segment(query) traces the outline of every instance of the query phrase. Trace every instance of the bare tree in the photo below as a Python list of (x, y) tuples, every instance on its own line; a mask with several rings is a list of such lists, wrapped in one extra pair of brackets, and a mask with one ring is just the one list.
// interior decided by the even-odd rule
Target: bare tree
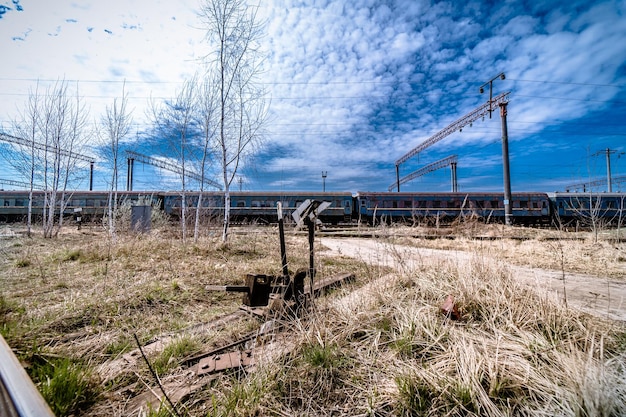
[(188, 166), (187, 168), (188, 151), (191, 146), (190, 139), (193, 135), (195, 129), (194, 110), (194, 94), (196, 82), (195, 78), (184, 82), (183, 86), (174, 99), (170, 101), (166, 101), (163, 105), (159, 106), (153, 103), (151, 107), (152, 118), (160, 134), (165, 134), (170, 140), (172, 147), (178, 158), (181, 168), (181, 225), (183, 242), (186, 238), (187, 232), (186, 228), (187, 218), (187, 189), (186, 185)]
[(594, 237), (594, 242), (598, 241), (599, 232), (603, 230), (605, 226), (613, 221), (613, 218), (607, 217), (611, 213), (603, 207), (603, 199), (601, 194), (589, 192), (587, 196), (574, 198), (570, 201), (571, 207), (578, 222), (580, 222), (583, 227), (589, 227)]
[(210, 81), (217, 92), (217, 106), (216, 117), (217, 133), (214, 145), (215, 151), (219, 158), (224, 191), (224, 219), (222, 240), (227, 243), (230, 218), (230, 187), (244, 159), (262, 138), (261, 132), (267, 116), (267, 106), (265, 98), (265, 92), (256, 81), (261, 70), (259, 42), (263, 28), (257, 21), (257, 8), (248, 6), (244, 0), (204, 0), (201, 6), (200, 16), (208, 43), (213, 50), (206, 58), (206, 79)]
[(28, 101), (14, 130), (17, 136), (31, 144), (17, 153), (20, 157), (15, 159), (13, 166), (27, 178), (31, 184), (29, 196), (29, 220), (32, 215), (33, 193), (34, 184), (39, 183), (44, 189), (44, 209), (42, 213), (44, 237), (52, 237), (58, 234), (63, 224), (63, 214), (69, 194), (68, 189), (70, 185), (81, 179), (81, 174), (79, 154), (81, 148), (88, 139), (88, 133), (86, 129), (88, 113), (83, 105), (76, 87), (75, 96), (70, 95), (67, 81), (63, 80), (46, 89), (45, 94), (39, 94), (39, 89), (30, 92)]
[(115, 214), (117, 210), (118, 202), (119, 153), (120, 143), (130, 132), (132, 121), (131, 113), (127, 109), (128, 97), (123, 83), (121, 99), (115, 98), (111, 106), (107, 106), (105, 113), (101, 120), (102, 129), (101, 134), (103, 142), (106, 143), (107, 155), (111, 162), (112, 166), (108, 200), (108, 225), (109, 233), (114, 239), (116, 233)]
[(201, 132), (202, 144), (202, 157), (199, 165), (200, 179), (200, 188), (196, 208), (196, 212), (194, 230), (194, 242), (197, 242), (199, 234), (200, 216), (202, 208), (205, 177), (212, 143), (214, 143), (217, 131), (217, 125), (215, 117), (217, 109), (217, 101), (216, 90), (213, 88), (214, 84), (205, 80), (197, 86), (197, 108), (198, 126)]
[(35, 145), (38, 138), (38, 124), (40, 100), (39, 89), (38, 81), (34, 91), (31, 90), (25, 107), (21, 113), (19, 119), (13, 122), (13, 130), (17, 136), (30, 142), (30, 146), (17, 146), (21, 148), (18, 152), (13, 154), (9, 161), (18, 172), (28, 179), (29, 187), (29, 196), (27, 216), (27, 233), (28, 237), (32, 237), (32, 228), (33, 192), (35, 184), (37, 149)]

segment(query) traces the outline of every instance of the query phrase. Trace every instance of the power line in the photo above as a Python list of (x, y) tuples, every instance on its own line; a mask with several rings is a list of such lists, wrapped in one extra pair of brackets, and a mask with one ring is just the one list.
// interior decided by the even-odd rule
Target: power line
[[(267, 82), (259, 81), (258, 85), (360, 85), (364, 84), (381, 85), (395, 85), (399, 84), (418, 85), (424, 85), (428, 83), (421, 81), (401, 80), (387, 81), (365, 80), (351, 81), (346, 80), (344, 81), (277, 81)], [(87, 79), (83, 80), (79, 79), (28, 78), (0, 77), (0, 81), (17, 81), (40, 82), (57, 82), (62, 80), (68, 82), (99, 83), (154, 84), (180, 84), (185, 82), (185, 80), (177, 81), (135, 80), (126, 79), (122, 80), (109, 79), (93, 80)], [(559, 81), (537, 80), (508, 78), (506, 79), (510, 81), (567, 85), (573, 85), (599, 87), (624, 88), (626, 85), (622, 84), (589, 83), (581, 82)]]

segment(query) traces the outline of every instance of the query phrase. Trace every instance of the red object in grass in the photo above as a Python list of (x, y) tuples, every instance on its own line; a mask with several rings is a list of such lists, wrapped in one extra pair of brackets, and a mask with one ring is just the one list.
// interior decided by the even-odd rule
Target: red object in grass
[(455, 302), (454, 296), (448, 294), (448, 296), (443, 304), (439, 310), (448, 317), (454, 320), (460, 320), (460, 315)]

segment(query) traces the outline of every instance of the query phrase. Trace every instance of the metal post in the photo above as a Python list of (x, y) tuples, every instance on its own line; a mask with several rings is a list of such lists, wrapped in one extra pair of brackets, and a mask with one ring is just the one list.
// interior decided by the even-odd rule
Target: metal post
[(90, 163), (90, 175), (89, 190), (92, 191), (93, 191), (93, 179), (94, 163), (92, 160)]
[(128, 167), (127, 168), (127, 188), (126, 186), (127, 191), (132, 191), (133, 187), (133, 180), (134, 162), (134, 158), (127, 158)]
[(508, 141), (507, 118), (507, 103), (505, 102), (500, 104), (502, 127), (502, 142), (503, 164), (504, 192), (505, 225), (512, 225), (511, 190), (510, 177), (509, 158)]
[(327, 171), (322, 171), (323, 187), (323, 192), (325, 192), (325, 183), (327, 175)]
[(457, 175), (457, 163), (453, 162), (451, 164), (451, 171), (452, 179), (451, 177), (452, 183), (452, 192), (458, 192)]
[(277, 203), (278, 218), (279, 232), (280, 244), (281, 258), (283, 278), (288, 278), (289, 274), (287, 260), (285, 239), (284, 228), (284, 221), (281, 202)]
[(396, 180), (397, 186), (397, 192), (400, 192), (400, 185), (399, 170), (399, 166), (400, 165), (396, 164), (396, 174), (397, 182)]
[(314, 288), (313, 284), (315, 272), (314, 263), (314, 243), (315, 225), (315, 221), (310, 219), (308, 215), (305, 220), (308, 227), (309, 254), (309, 276), (311, 292), (311, 296), (313, 293), (313, 288)]
[(492, 108), (493, 96), (492, 92), (493, 82), (495, 79), (499, 78), (502, 80), (506, 79), (505, 78), (505, 73), (501, 73), (491, 79), (487, 82), (482, 85), (479, 90), (481, 94), (484, 92), (484, 88), (488, 83), (489, 87), (489, 117), (491, 120), (492, 112)]
[(611, 151), (608, 147), (606, 150), (607, 176), (607, 189), (610, 194), (612, 192), (611, 171), (610, 157)]

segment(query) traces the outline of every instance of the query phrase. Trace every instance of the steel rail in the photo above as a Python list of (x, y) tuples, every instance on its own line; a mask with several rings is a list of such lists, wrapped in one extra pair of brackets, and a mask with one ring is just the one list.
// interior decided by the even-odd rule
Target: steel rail
[(49, 407), (2, 336), (0, 334), (0, 415), (5, 416), (34, 417), (54, 417), (54, 415)]

